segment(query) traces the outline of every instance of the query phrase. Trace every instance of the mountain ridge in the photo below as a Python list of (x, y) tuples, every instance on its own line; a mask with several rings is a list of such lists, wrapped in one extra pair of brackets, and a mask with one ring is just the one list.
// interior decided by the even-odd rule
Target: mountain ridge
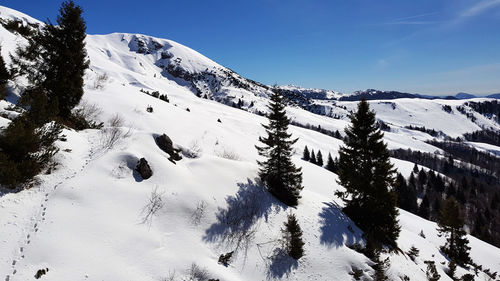
[[(85, 103), (99, 105), (102, 111), (97, 121), (105, 122), (104, 130), (64, 131), (67, 140), (58, 142), (60, 166), (48, 175), (39, 175), (40, 184), (28, 190), (0, 195), (0, 205), (4, 211), (0, 216), (0, 241), (7, 254), (0, 257), (0, 278), (8, 280), (32, 280), (37, 269), (49, 267), (48, 280), (160, 280), (172, 275), (178, 280), (188, 279), (193, 263), (219, 280), (351, 280), (354, 270), (361, 270), (362, 277), (369, 280), (374, 272), (370, 259), (348, 247), (362, 241), (362, 233), (341, 210), (343, 204), (332, 194), (344, 188), (337, 183), (338, 175), (301, 159), (303, 146), (336, 157), (343, 140), (322, 133), (320, 129), (342, 131), (349, 123), (349, 116), (357, 107), (356, 101), (333, 100), (338, 92), (279, 86), (289, 100), (288, 117), (306, 127), (290, 126), (290, 132), (298, 139), (292, 161), (302, 168), (304, 189), (298, 208), (287, 208), (270, 196), (256, 179), (258, 157), (254, 147), (264, 131), (265, 118), (254, 113), (265, 113), (271, 87), (244, 78), (191, 49), (173, 41), (136, 34), (115, 33), (108, 35), (88, 35), (87, 46), (91, 67), (85, 77)], [(500, 129), (498, 122), (486, 114), (482, 114), (461, 100), (441, 100), (402, 98), (393, 100), (370, 100), (370, 106), (388, 127), (383, 138), (390, 149), (412, 149), (422, 153), (433, 153), (437, 159), (446, 158), (445, 150), (428, 142), (436, 139), (428, 129), (439, 131), (451, 139), (486, 128)], [(439, 250), (445, 239), (437, 234), (435, 223), (400, 209), (401, 236), (398, 241), (402, 253), (381, 253), (391, 261), (386, 273), (393, 279), (427, 280), (425, 260), (434, 260), (443, 280), (453, 280), (446, 275), (447, 259)], [(253, 211), (248, 252), (240, 251), (228, 267), (218, 264), (217, 257), (234, 250), (237, 246), (223, 239), (228, 230), (224, 223), (224, 216), (239, 208)], [(295, 212), (304, 230), (306, 256), (297, 262), (279, 253), (280, 230), (288, 212)], [(494, 271), (500, 270), (500, 249), (469, 235), (473, 260)], [(165, 132), (183, 154), (183, 159), (174, 164), (156, 145), (154, 137)], [(145, 206), (155, 193), (163, 198), (164, 206), (148, 223), (141, 223)], [(134, 170), (139, 158), (147, 158), (154, 175), (148, 180), (141, 180)], [(411, 174), (414, 163), (392, 158), (393, 163), (406, 178)], [(17, 39), (22, 45), (23, 39), (0, 26), (0, 42)], [(121, 136), (113, 147), (103, 148), (107, 134), (114, 131)], [(420, 255), (414, 263), (405, 254), (413, 246), (420, 248)], [(500, 150), (500, 146), (470, 143), (485, 152)], [(123, 123), (115, 131), (108, 121), (118, 115)], [(0, 113), (8, 112), (13, 103), (0, 101)], [(153, 90), (169, 97), (169, 103), (152, 95)], [(8, 125), (9, 120), (0, 114), (0, 126)], [(474, 280), (486, 280), (486, 274), (480, 271)], [(458, 267), (459, 276), (474, 270)], [(15, 44), (10, 44), (1, 53), (13, 52)], [(15, 81), (21, 87), (25, 85), (22, 78)], [(428, 171), (429, 167), (418, 165), (420, 169)], [(490, 101), (482, 97), (478, 102)]]

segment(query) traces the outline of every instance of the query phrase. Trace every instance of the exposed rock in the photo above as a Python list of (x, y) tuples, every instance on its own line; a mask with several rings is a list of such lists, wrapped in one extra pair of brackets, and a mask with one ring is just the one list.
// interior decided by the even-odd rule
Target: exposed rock
[(147, 179), (151, 177), (153, 173), (146, 159), (145, 158), (141, 158), (138, 162), (135, 170), (140, 174), (143, 179)]
[(169, 53), (171, 52), (165, 51), (161, 53), (161, 59), (169, 59), (173, 57), (173, 54)]
[(39, 269), (36, 273), (34, 277), (37, 279), (41, 278), (44, 275), (48, 273), (49, 269), (47, 268), (43, 269)]
[(175, 161), (178, 161), (182, 159), (182, 157), (179, 153), (181, 149), (174, 148), (172, 140), (165, 134), (162, 135), (157, 137), (156, 137), (155, 141), (159, 148), (161, 149), (168, 154), (170, 155), (169, 160), (175, 164)]
[(163, 48), (162, 44), (150, 38), (134, 35), (131, 39), (129, 43), (129, 47), (131, 50), (136, 52), (140, 54), (151, 54)]

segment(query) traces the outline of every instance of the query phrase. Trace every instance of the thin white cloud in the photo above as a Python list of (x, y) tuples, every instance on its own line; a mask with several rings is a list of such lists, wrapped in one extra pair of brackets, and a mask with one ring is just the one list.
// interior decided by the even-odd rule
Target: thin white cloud
[(410, 16), (405, 17), (397, 18), (385, 23), (382, 23), (382, 25), (425, 25), (438, 23), (440, 22), (435, 21), (423, 20), (419, 20), (417, 19), (423, 18), (437, 14), (437, 12), (430, 12), (432, 13), (427, 13)]
[(441, 23), (438, 21), (394, 21), (396, 22), (391, 22), (385, 23), (382, 25), (425, 25)]
[(472, 5), (456, 14), (455, 18), (454, 18), (442, 27), (447, 28), (454, 27), (463, 23), (470, 19), (471, 19), (494, 9), (500, 7), (500, 0), (482, 0), (473, 5)]
[(473, 5), (471, 5), (464, 9), (454, 13), (454, 16), (448, 19), (444, 19), (440, 21), (411, 20), (414, 19), (422, 18), (436, 14), (437, 12), (421, 14), (418, 15), (400, 18), (383, 24), (381, 25), (421, 25), (422, 27), (427, 26), (426, 28), (422, 28), (400, 38), (388, 42), (383, 45), (386, 47), (396, 45), (409, 39), (426, 34), (436, 32), (443, 32), (455, 28), (470, 19), (478, 16), (492, 10), (496, 10), (500, 11), (500, 0), (482, 0), (477, 2)]
[(406, 20), (418, 18), (425, 17), (437, 14), (437, 12), (430, 12), (432, 13), (417, 14), (419, 15), (410, 16), (399, 18), (394, 19), (393, 21), (395, 22), (400, 21), (404, 21)]
[(479, 15), (488, 10), (497, 7), (495, 6), (500, 6), (500, 0), (483, 0), (476, 4), (463, 11), (462, 12), (459, 16), (461, 18), (466, 18), (473, 17)]

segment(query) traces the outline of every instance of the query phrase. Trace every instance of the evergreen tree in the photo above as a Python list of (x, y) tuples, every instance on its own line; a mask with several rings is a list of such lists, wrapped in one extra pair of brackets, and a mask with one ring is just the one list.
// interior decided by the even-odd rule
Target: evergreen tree
[(393, 175), (395, 171), (390, 161), (389, 153), (386, 145), (382, 140), (383, 134), (380, 130), (375, 118), (375, 113), (369, 109), (369, 105), (364, 98), (358, 105), (358, 111), (351, 116), (351, 125), (346, 128), (345, 132), (347, 136), (339, 152), (340, 156), (338, 167), (339, 183), (345, 187), (345, 192), (335, 192), (346, 204), (344, 211), (364, 232), (369, 244), (375, 248), (379, 248), (383, 244), (393, 247), (397, 247), (396, 242), (400, 229), (397, 220), (396, 197), (389, 189), (394, 181)]
[(460, 189), (467, 191), (469, 188), (468, 182), (465, 176), (463, 176), (460, 183)]
[(422, 167), (418, 175), (418, 188), (419, 192), (423, 192), (424, 186), (426, 183), (428, 178), (426, 173)]
[(326, 169), (330, 171), (335, 173), (336, 172), (336, 168), (335, 163), (330, 153), (329, 152), (326, 166)]
[(427, 276), (428, 281), (437, 281), (439, 280), (441, 276), (440, 275), (437, 271), (434, 261), (424, 261), (425, 264), (427, 264), (426, 276)]
[(498, 190), (494, 195), (492, 199), (491, 198), (490, 208), (493, 210), (497, 209), (500, 205), (500, 196)]
[[(416, 184), (415, 176), (411, 173), (409, 178), (408, 181), (408, 187), (413, 190), (414, 190), (417, 195), (419, 193), (419, 191)], [(418, 205), (417, 208), (418, 210)]]
[(1, 54), (1, 45), (0, 48), (0, 100), (1, 100), (5, 99), (7, 92), (7, 83), (10, 78), (10, 74), (5, 65), (4, 59), (3, 58)]
[(316, 156), (313, 149), (312, 148), (309, 160), (311, 163), (316, 164)]
[(417, 165), (416, 162), (413, 169), (413, 173), (418, 174), (419, 170)]
[(468, 245), (468, 240), (466, 237), (466, 233), (463, 229), (464, 225), (464, 220), (460, 211), (460, 207), (457, 201), (452, 196), (451, 198), (446, 199), (441, 209), (441, 215), (437, 225), (439, 225), (438, 230), (440, 234), (445, 235), (446, 239), (446, 244), (440, 248), (450, 259), (460, 266), (464, 266), (472, 262), (469, 256), (470, 247)]
[(322, 167), (323, 166), (323, 162), (322, 155), (321, 151), (318, 151), (316, 158), (316, 163), (317, 165)]
[(424, 196), (420, 204), (417, 215), (418, 214), (421, 217), (427, 219), (429, 219), (430, 215), (430, 203), (427, 195), (424, 195)]
[(339, 131), (337, 129), (334, 134), (334, 137), (338, 139), (342, 139), (342, 137)]
[(375, 263), (372, 267), (375, 271), (373, 276), (372, 277), (374, 281), (385, 281), (389, 280), (389, 278), (386, 273), (387, 270), (390, 264), (389, 263), (389, 257), (384, 260), (380, 260), (380, 255), (378, 252), (376, 256), (374, 259)]
[(34, 122), (28, 118), (25, 113), (12, 121), (6, 129), (0, 135), (0, 184), (12, 189), (20, 185), (27, 183), (45, 167), (50, 161), (52, 157), (58, 150), (53, 144), (58, 138), (61, 127), (55, 124), (47, 124), (41, 127), (36, 127)]
[(41, 87), (31, 87), (25, 90), (25, 91), (19, 100), (18, 105), (25, 106), (29, 106), (29, 110), (25, 112), (26, 117), (36, 126), (40, 127), (47, 123), (51, 121), (54, 116), (53, 112), (57, 112), (57, 104), (53, 103), (49, 103), (48, 97), (46, 91)]
[(306, 145), (304, 149), (303, 156), (303, 160), (308, 161), (310, 160), (310, 155), (307, 145)]
[(288, 214), (287, 218), (287, 222), (284, 223), (285, 228), (283, 230), (282, 228), (283, 240), (285, 243), (285, 247), (288, 253), (292, 258), (297, 259), (301, 258), (304, 254), (303, 246), (305, 244), (302, 239), (302, 231), (294, 214)]
[(57, 18), (57, 27), (49, 22), (32, 36), (28, 38), (28, 46), (17, 49), (17, 57), (12, 57), (14, 63), (18, 74), (26, 74), (31, 84), (35, 87), (42, 87), (46, 91), (49, 103), (57, 105), (58, 111), (54, 113), (65, 118), (69, 117), (73, 108), (78, 104), (83, 94), (83, 79), (84, 73), (89, 65), (85, 48), (86, 27), (85, 22), (82, 17), (82, 8), (75, 5), (72, 0), (61, 3), (60, 14)]
[(448, 187), (446, 189), (446, 196), (449, 197), (456, 197), (457, 193), (457, 192), (453, 183), (451, 181), (448, 185)]
[(456, 275), (455, 277), (457, 265), (453, 260), (450, 260), (448, 264), (448, 269), (446, 270), (445, 271), (448, 276), (453, 280), (457, 280)]
[(292, 161), (292, 146), (299, 139), (291, 139), (292, 135), (287, 132), (290, 121), (286, 116), (285, 105), (282, 95), (278, 91), (274, 91), (270, 99), (270, 103), (268, 107), (270, 111), (268, 115), (269, 125), (263, 125), (267, 133), (267, 137), (259, 137), (259, 141), (265, 145), (261, 147), (256, 146), (259, 155), (265, 157), (266, 161), (258, 161), (260, 168), (259, 175), (262, 181), (266, 186), (270, 193), (287, 205), (292, 206), (297, 205), (300, 197), (300, 192), (303, 188), (302, 183), (302, 174), (300, 168), (296, 168)]
[(441, 197), (436, 197), (433, 202), (431, 210), (431, 214), (430, 218), (432, 221), (436, 221), (439, 220), (441, 207)]
[(415, 262), (416, 257), (420, 256), (419, 255), (419, 249), (412, 245), (412, 246), (407, 254), (408, 254), (408, 255), (413, 262)]
[(416, 213), (418, 209), (417, 200), (417, 195), (415, 189), (412, 188), (412, 186), (407, 184), (403, 176), (399, 172), (396, 177), (395, 186), (395, 190), (397, 194), (397, 206), (409, 212)]

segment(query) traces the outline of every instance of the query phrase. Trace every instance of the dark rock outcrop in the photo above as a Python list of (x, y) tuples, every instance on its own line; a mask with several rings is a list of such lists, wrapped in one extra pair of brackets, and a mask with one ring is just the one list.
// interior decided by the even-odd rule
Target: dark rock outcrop
[(34, 277), (37, 279), (40, 279), (41, 277), (49, 272), (49, 269), (47, 268), (43, 269), (39, 269), (36, 273)]
[(151, 177), (153, 173), (146, 159), (145, 158), (141, 158), (138, 162), (135, 169), (141, 176), (143, 179), (147, 179)]
[(165, 134), (162, 135), (157, 137), (156, 137), (155, 141), (159, 148), (161, 149), (168, 154), (170, 155), (169, 160), (175, 164), (175, 161), (178, 161), (182, 159), (182, 157), (179, 152), (180, 152), (180, 149), (174, 148), (172, 140)]

